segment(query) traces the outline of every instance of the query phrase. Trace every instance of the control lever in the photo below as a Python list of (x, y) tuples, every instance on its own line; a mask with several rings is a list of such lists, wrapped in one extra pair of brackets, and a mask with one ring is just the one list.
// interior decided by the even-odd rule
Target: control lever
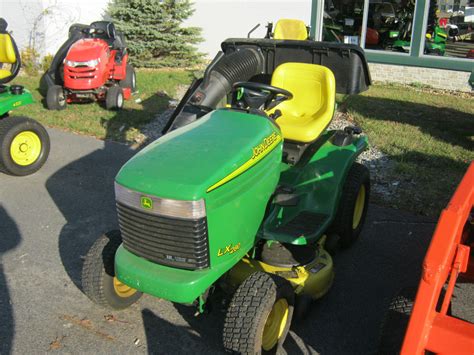
[(271, 114), (268, 116), (272, 119), (275, 120), (280, 117), (282, 116), (282, 114), (281, 110), (277, 110), (279, 109), (276, 110)]

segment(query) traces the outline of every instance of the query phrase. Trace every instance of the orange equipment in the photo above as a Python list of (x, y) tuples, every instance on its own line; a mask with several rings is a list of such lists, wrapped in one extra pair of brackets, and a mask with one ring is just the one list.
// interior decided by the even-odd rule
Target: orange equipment
[[(424, 260), (422, 275), (412, 313), (403, 344), (401, 354), (404, 355), (423, 354), (427, 351), (439, 354), (474, 354), (474, 324), (448, 315), (448, 310), (458, 276), (462, 277), (463, 281), (474, 282), (474, 227), (472, 217), (474, 201), (474, 163), (473, 161), (446, 209), (443, 210), (427, 253)], [(440, 300), (441, 289), (447, 283), (444, 299)], [(438, 303), (442, 306), (437, 310)]]

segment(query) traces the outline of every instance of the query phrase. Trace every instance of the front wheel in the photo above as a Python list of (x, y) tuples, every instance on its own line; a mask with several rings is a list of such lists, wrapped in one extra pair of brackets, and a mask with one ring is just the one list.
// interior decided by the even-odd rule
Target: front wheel
[(239, 287), (232, 299), (227, 312), (223, 332), (223, 343), (226, 350), (242, 354), (259, 354), (263, 352), (275, 353), (283, 344), (289, 331), (293, 314), (294, 302), (294, 292), (288, 281), (277, 276), (262, 272), (255, 272), (248, 277)]
[(54, 85), (50, 87), (49, 88), (47, 92), (46, 99), (47, 108), (51, 110), (62, 110), (66, 108), (67, 104), (66, 96), (62, 87), (58, 85)]
[(82, 285), (84, 293), (94, 302), (105, 308), (119, 309), (123, 309), (128, 307), (137, 301), (142, 295), (142, 293), (124, 284), (116, 278), (115, 274), (114, 265), (115, 254), (122, 241), (121, 236), (119, 231), (115, 230), (104, 234), (95, 242), (85, 257), (82, 273)]
[(353, 244), (357, 239), (361, 233), (367, 212), (370, 189), (370, 175), (369, 171), (365, 166), (358, 163), (354, 163), (349, 171), (344, 184), (343, 189), (336, 216), (331, 229), (335, 233), (340, 237), (340, 246), (346, 248)]
[(0, 170), (12, 175), (21, 176), (29, 175), (35, 172), (41, 168), (47, 160), (50, 149), (50, 141), (48, 133), (43, 126), (34, 120), (26, 117), (5, 117), (0, 122)]
[(106, 95), (106, 107), (108, 110), (112, 110), (123, 109), (124, 99), (123, 91), (121, 87), (117, 85), (113, 85), (115, 86), (110, 87), (107, 92)]

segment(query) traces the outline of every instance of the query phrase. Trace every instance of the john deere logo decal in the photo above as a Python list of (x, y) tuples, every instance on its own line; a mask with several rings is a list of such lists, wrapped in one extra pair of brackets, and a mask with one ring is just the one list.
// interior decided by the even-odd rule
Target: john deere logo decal
[(141, 204), (142, 208), (147, 209), (152, 209), (153, 207), (153, 202), (151, 198), (145, 196), (141, 196)]
[(280, 137), (277, 133), (273, 132), (273, 133), (263, 139), (262, 143), (261, 143), (257, 146), (253, 148), (253, 154), (252, 159), (255, 159), (260, 155), (267, 152), (273, 148), (275, 142), (279, 141)]

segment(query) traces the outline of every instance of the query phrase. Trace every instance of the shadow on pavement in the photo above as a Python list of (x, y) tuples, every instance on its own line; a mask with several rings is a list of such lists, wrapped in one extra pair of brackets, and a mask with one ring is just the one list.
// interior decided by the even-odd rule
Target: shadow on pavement
[[(86, 255), (90, 247), (101, 234), (112, 229), (117, 229), (117, 221), (115, 208), (114, 179), (121, 166), (137, 152), (122, 144), (111, 142), (106, 140), (102, 148), (94, 151), (74, 161), (63, 167), (51, 176), (46, 183), (47, 190), (64, 217), (66, 222), (59, 235), (58, 246), (63, 266), (70, 278), (77, 287), (81, 289), (82, 258)], [(120, 111), (111, 119), (104, 123), (107, 128), (107, 138), (113, 138), (121, 141), (125, 141), (125, 130), (120, 132), (117, 128), (118, 124), (122, 125), (126, 115), (133, 115), (133, 110), (125, 109)], [(157, 101), (168, 99), (162, 96), (156, 95), (142, 102), (143, 110), (149, 110), (148, 106), (155, 107)]]
[(14, 249), (21, 243), (21, 236), (15, 221), (10, 217), (5, 209), (0, 204), (0, 354), (9, 354), (11, 351), (15, 330), (15, 323), (12, 304), (5, 274), (3, 268), (3, 263), (2, 258), (5, 253)]

